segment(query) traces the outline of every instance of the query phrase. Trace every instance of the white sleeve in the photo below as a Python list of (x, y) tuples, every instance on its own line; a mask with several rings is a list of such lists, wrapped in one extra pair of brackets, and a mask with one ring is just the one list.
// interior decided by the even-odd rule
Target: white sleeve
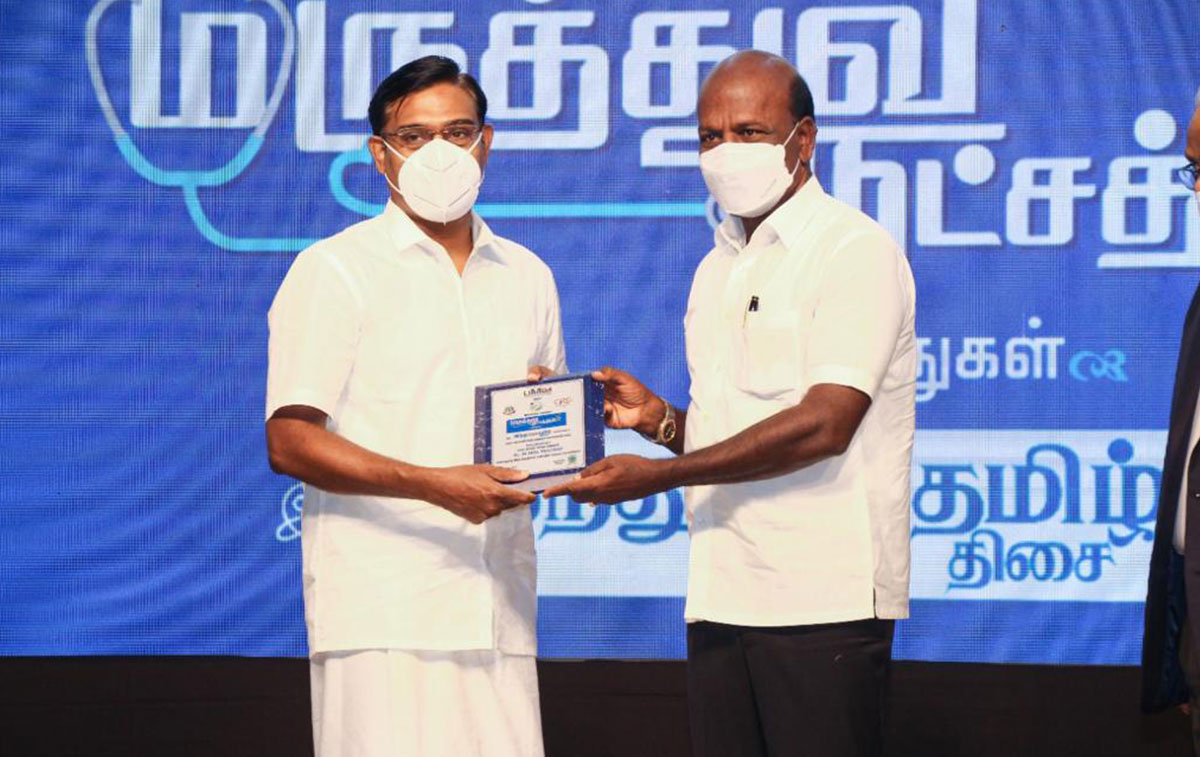
[(881, 235), (866, 234), (848, 239), (833, 255), (823, 272), (806, 358), (809, 384), (832, 383), (857, 389), (873, 399), (891, 364), (899, 337), (906, 321), (911, 318), (914, 299), (909, 268), (902, 253), (891, 240)]
[(268, 419), (280, 408), (291, 405), (307, 405), (332, 416), (353, 364), (360, 326), (361, 300), (344, 268), (334, 260), (311, 248), (297, 257), (280, 287), (268, 314), (269, 334), (266, 415)]
[(540, 299), (542, 311), (539, 315), (538, 353), (536, 357), (536, 363), (549, 368), (557, 375), (565, 374), (567, 370), (566, 350), (562, 331), (559, 298), (553, 274), (547, 269)]

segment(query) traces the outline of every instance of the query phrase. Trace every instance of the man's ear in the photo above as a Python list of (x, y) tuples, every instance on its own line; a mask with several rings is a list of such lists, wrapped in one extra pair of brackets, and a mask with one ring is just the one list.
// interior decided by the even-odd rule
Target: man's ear
[(386, 176), (387, 175), (386, 164), (387, 149), (384, 145), (381, 138), (377, 136), (373, 136), (367, 141), (367, 146), (372, 156), (376, 168), (379, 173)]
[(484, 124), (482, 128), (479, 156), (479, 161), (481, 168), (485, 168), (489, 159), (491, 146), (494, 136), (494, 132), (493, 127), (489, 124)]
[(812, 117), (806, 117), (797, 125), (797, 140), (799, 147), (800, 158), (805, 165), (811, 164), (813, 154), (815, 150), (817, 130), (815, 123)]

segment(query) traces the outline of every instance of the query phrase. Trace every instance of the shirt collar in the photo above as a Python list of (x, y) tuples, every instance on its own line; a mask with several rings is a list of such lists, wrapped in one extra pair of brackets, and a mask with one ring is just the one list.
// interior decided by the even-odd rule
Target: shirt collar
[[(437, 249), (437, 244), (397, 205), (389, 199), (381, 216), (385, 224), (389, 235), (399, 252), (417, 246), (427, 249)], [(495, 235), (481, 217), (472, 210), (472, 238), (473, 242), (472, 255), (478, 254), (503, 263), (508, 262), (503, 249)]]
[[(773, 211), (758, 227), (754, 240), (758, 245), (781, 241), (787, 248), (792, 245), (819, 211), (823, 199), (826, 195), (817, 177), (813, 174), (793, 196)], [(733, 253), (740, 253), (747, 245), (743, 224), (737, 216), (728, 215), (718, 226), (714, 235), (717, 246), (726, 248)]]

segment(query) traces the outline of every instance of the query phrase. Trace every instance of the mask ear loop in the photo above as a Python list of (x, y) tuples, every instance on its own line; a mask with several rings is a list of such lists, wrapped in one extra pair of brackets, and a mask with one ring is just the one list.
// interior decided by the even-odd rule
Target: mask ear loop
[[(481, 145), (483, 133), (483, 127), (481, 126), (479, 135), (477, 136), (475, 142), (466, 150), (469, 154), (473, 152), (475, 148)], [(480, 171), (480, 181), (479, 183), (481, 186), (486, 173), (485, 168), (481, 166)]]
[[(793, 128), (789, 133), (788, 137), (779, 145), (786, 150), (786, 144), (789, 142), (796, 132), (801, 121), (797, 121)], [(794, 168), (789, 173), (789, 178), (794, 178), (796, 173), (801, 165), (807, 165), (802, 156), (798, 156), (797, 162)], [(810, 173), (811, 175), (811, 169), (808, 169)]]
[[(403, 155), (400, 151), (390, 145), (390, 143), (384, 138), (381, 135), (379, 138), (386, 148), (395, 154), (402, 162), (407, 162), (407, 157)], [(385, 170), (384, 174), (385, 180), (391, 189), (395, 191), (399, 195), (403, 196), (403, 194), (396, 184), (392, 180), (389, 174)]]

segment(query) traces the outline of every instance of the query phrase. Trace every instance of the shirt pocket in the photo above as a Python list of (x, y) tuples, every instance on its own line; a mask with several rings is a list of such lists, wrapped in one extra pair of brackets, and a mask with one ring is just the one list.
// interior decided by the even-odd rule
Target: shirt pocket
[(801, 380), (800, 372), (803, 358), (798, 317), (794, 312), (749, 312), (740, 331), (735, 337), (734, 385), (744, 393), (760, 399), (791, 399), (797, 391)]

